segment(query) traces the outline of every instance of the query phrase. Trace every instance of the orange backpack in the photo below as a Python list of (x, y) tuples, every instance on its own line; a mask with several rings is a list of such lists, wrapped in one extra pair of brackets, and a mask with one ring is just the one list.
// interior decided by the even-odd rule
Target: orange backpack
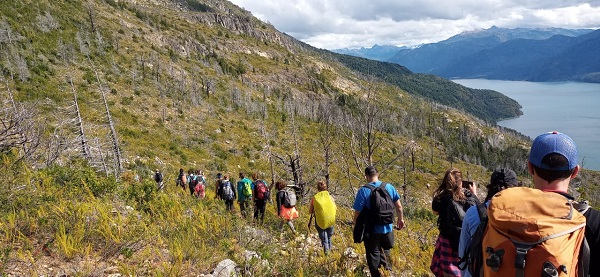
[(482, 247), (484, 264), (483, 269), (484, 276), (581, 276), (585, 266), (578, 265), (584, 239), (586, 220), (584, 216), (573, 207), (573, 201), (557, 193), (522, 187), (517, 187), (504, 190), (496, 194), (492, 199), (488, 208), (489, 222), (482, 241)]

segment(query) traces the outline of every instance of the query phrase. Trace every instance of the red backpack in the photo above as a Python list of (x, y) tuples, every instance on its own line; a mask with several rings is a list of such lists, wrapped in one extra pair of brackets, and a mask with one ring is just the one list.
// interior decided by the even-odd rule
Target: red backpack
[(255, 197), (256, 200), (267, 200), (271, 197), (270, 196), (269, 190), (266, 184), (261, 180), (257, 180), (255, 183), (256, 196)]

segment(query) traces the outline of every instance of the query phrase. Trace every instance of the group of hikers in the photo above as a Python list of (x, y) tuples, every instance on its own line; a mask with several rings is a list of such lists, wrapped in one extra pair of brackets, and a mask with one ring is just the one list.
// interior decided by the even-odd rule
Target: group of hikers
[(533, 140), (527, 164), (528, 171), (532, 177), (534, 188), (524, 187), (513, 170), (504, 167), (494, 171), (487, 186), (487, 195), (482, 203), (477, 197), (477, 186), (463, 179), (460, 170), (455, 168), (447, 170), (439, 186), (433, 193), (432, 209), (438, 216), (438, 226), (439, 232), (430, 266), (431, 271), (438, 276), (600, 276), (600, 212), (591, 208), (585, 201), (577, 202), (568, 192), (570, 181), (579, 174), (578, 156), (575, 142), (565, 134), (557, 132), (548, 132), (540, 135)]
[[(477, 185), (473, 182), (463, 180), (461, 171), (456, 168), (448, 169), (433, 194), (432, 211), (438, 216), (437, 225), (439, 233), (429, 268), (436, 277), (455, 276), (600, 276), (600, 219), (600, 212), (590, 207), (585, 201), (577, 202), (568, 192), (570, 181), (579, 174), (577, 149), (573, 139), (559, 132), (548, 132), (540, 135), (533, 140), (527, 164), (528, 171), (532, 177), (534, 188), (524, 187), (513, 170), (506, 168), (500, 168), (492, 172), (487, 189), (487, 195), (482, 203), (477, 196)], [(358, 189), (353, 206), (353, 238), (355, 243), (363, 243), (368, 267), (372, 277), (382, 276), (383, 271), (391, 271), (391, 250), (395, 244), (393, 229), (402, 230), (405, 225), (400, 196), (392, 184), (379, 180), (379, 174), (375, 166), (367, 166), (364, 171), (365, 184)], [(214, 186), (216, 197), (224, 201), (227, 210), (232, 210), (236, 199), (243, 217), (248, 217), (253, 203), (254, 222), (262, 223), (267, 202), (271, 199), (269, 185), (256, 173), (252, 174), (252, 181), (241, 171), (235, 188), (228, 175), (219, 173)], [(309, 203), (309, 229), (314, 215), (316, 228), (325, 254), (330, 252), (336, 213), (335, 199), (328, 193), (327, 183), (320, 181), (316, 183), (317, 191)], [(296, 189), (282, 180), (275, 182), (277, 210), (281, 230), (286, 223), (292, 232), (296, 232), (293, 222), (299, 215), (296, 209)], [(191, 195), (205, 197), (206, 180), (201, 171), (190, 172), (186, 175), (181, 168), (177, 183), (185, 189), (187, 183)], [(196, 190), (200, 182), (204, 188)]]
[[(252, 173), (252, 179), (247, 178), (245, 171), (238, 174), (239, 179), (234, 185), (228, 174), (217, 173), (214, 185), (215, 198), (224, 201), (225, 209), (234, 212), (234, 202), (238, 202), (241, 217), (248, 218), (253, 209), (253, 219), (256, 224), (263, 224), (267, 202), (272, 201), (270, 186), (265, 180), (261, 178), (258, 172)], [(311, 200), (309, 210), (311, 216), (309, 227), (314, 217), (315, 226), (322, 244), (324, 252), (327, 255), (331, 249), (331, 242), (337, 209), (334, 198), (329, 194), (327, 184), (323, 181), (318, 181), (316, 185), (318, 191)], [(293, 185), (289, 185), (283, 179), (274, 183), (277, 190), (275, 201), (277, 208), (277, 215), (281, 219), (279, 227), (281, 231), (286, 223), (292, 232), (296, 233), (293, 221), (300, 216), (296, 207), (298, 187)], [(206, 198), (207, 181), (202, 171), (198, 170), (189, 170), (186, 175), (185, 170), (181, 169), (175, 183), (184, 190), (189, 190), (190, 195), (202, 199)], [(155, 177), (158, 187), (162, 189), (162, 173), (159, 178), (160, 173), (157, 169)]]

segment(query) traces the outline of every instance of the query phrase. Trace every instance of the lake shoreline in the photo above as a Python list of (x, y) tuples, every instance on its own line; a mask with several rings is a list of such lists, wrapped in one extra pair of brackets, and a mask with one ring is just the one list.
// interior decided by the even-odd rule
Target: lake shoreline
[(566, 82), (540, 82), (510, 81), (479, 79), (452, 79), (452, 81), (470, 88), (495, 90), (517, 101), (522, 108), (523, 115), (511, 118), (499, 120), (495, 125), (514, 130), (528, 137), (533, 138), (542, 133), (553, 131), (563, 132), (571, 137), (577, 144), (579, 155), (579, 163), (586, 169), (600, 171), (600, 147), (596, 147), (600, 144), (600, 110), (596, 107), (600, 100), (600, 84), (594, 83)]

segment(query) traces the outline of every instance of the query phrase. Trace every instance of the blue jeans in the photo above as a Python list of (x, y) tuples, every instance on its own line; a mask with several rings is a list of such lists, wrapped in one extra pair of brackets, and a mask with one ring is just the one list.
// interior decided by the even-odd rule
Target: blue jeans
[(317, 229), (320, 240), (324, 249), (324, 253), (326, 254), (331, 250), (332, 244), (331, 238), (333, 234), (333, 226), (325, 229), (321, 229), (316, 223), (315, 225), (316, 229)]

